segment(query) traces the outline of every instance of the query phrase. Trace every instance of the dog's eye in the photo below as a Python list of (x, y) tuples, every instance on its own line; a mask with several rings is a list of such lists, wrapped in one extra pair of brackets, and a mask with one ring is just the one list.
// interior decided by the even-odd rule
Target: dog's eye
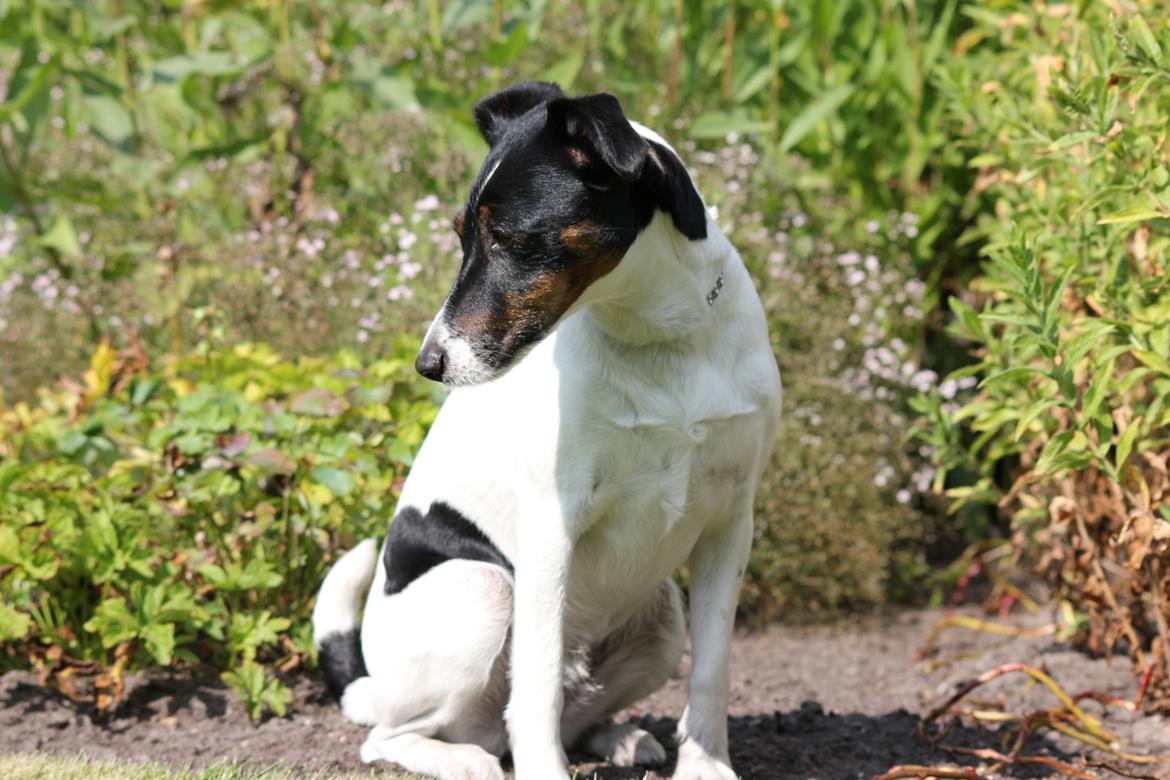
[(501, 248), (500, 242), (496, 241), (492, 241), (490, 245), (490, 251), (494, 252), (498, 252)]

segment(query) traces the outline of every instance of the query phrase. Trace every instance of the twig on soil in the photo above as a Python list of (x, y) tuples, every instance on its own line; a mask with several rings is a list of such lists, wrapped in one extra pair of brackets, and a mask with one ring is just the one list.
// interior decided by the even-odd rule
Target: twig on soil
[(1135, 774), (1128, 770), (1117, 767), (1105, 761), (1094, 760), (1086, 762), (1088, 766), (1103, 769), (1116, 775), (1134, 780), (1162, 780), (1167, 776), (1165, 772), (1158, 775)]
[(1138, 764), (1157, 764), (1170, 763), (1170, 756), (1146, 756), (1125, 752), (1114, 746), (1112, 742), (1103, 740), (1096, 736), (1084, 733), (1075, 728), (1053, 719), (1048, 725), (1055, 730), (1070, 737), (1097, 749), (1111, 754), (1128, 762)]
[(1018, 672), (1026, 674), (1049, 689), (1060, 701), (1071, 716), (1081, 723), (1089, 734), (1097, 737), (1107, 744), (1116, 740), (1115, 736), (1101, 727), (1100, 722), (1080, 709), (1072, 699), (1054, 680), (1041, 670), (1021, 663), (1011, 663), (998, 666), (962, 684), (957, 692), (927, 715), (919, 727), (924, 737), (926, 727), (973, 690), (989, 681), (1005, 674)]
[(916, 765), (900, 765), (894, 767), (884, 774), (874, 777), (873, 780), (895, 780), (895, 778), (919, 778), (924, 780), (928, 778), (958, 778), (962, 780), (983, 780), (983, 776), (975, 769), (965, 768), (935, 768)]
[(1157, 666), (1156, 661), (1149, 664), (1142, 678), (1134, 704), (1134, 709), (1138, 711), (1141, 707), (1154, 672)]
[(1133, 702), (1110, 695), (1094, 691), (1085, 691), (1073, 697), (1074, 701), (1079, 702), (1085, 699), (1092, 699), (1102, 704), (1109, 706), (1116, 706), (1131, 712), (1137, 710), (1138, 706)]
[(991, 769), (996, 772), (1002, 765), (1025, 764), (1043, 765), (1056, 770), (1069, 777), (1077, 778), (1081, 780), (1098, 780), (1097, 775), (1082, 770), (1047, 756), (1018, 756), (1013, 753), (1005, 754), (990, 748), (968, 748), (951, 747), (943, 748), (949, 752), (958, 753), (996, 762)]
[(955, 627), (1004, 636), (1028, 638), (1034, 638), (1049, 635), (1056, 632), (1057, 626), (1053, 623), (1029, 629), (981, 620), (973, 617), (958, 615), (950, 615), (942, 619), (932, 627), (923, 646), (918, 652), (916, 661), (924, 658), (933, 650), (934, 644), (939, 634), (947, 628)]

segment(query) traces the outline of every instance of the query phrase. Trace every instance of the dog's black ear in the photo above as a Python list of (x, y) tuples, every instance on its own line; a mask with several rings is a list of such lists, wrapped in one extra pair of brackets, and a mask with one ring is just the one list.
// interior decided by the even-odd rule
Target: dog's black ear
[(545, 82), (528, 81), (515, 84), (482, 99), (474, 106), (475, 119), (482, 135), (489, 146), (495, 146), (510, 123), (538, 105), (564, 97), (564, 91), (556, 84)]
[(651, 149), (648, 161), (638, 186), (655, 200), (656, 206), (670, 214), (678, 230), (691, 240), (705, 239), (707, 235), (707, 212), (703, 202), (694, 185), (690, 175), (677, 155), (665, 146), (653, 141), (649, 141)]
[(634, 181), (640, 177), (650, 148), (646, 141), (633, 128), (625, 116), (617, 99), (613, 95), (603, 93), (577, 98), (561, 98), (550, 101), (548, 108), (549, 125), (563, 135), (567, 142), (577, 147), (584, 146), (587, 155), (598, 159), (621, 178)]

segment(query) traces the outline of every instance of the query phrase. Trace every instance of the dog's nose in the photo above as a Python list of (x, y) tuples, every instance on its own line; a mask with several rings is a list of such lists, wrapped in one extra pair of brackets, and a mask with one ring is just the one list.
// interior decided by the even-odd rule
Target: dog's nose
[(431, 380), (441, 382), (446, 368), (446, 353), (444, 347), (432, 342), (427, 342), (422, 348), (415, 362), (415, 368), (421, 375)]

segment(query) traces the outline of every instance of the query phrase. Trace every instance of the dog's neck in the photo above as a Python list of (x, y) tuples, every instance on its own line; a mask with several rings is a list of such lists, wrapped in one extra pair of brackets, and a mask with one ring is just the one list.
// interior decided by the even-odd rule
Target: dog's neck
[(719, 310), (728, 306), (727, 264), (735, 255), (713, 221), (708, 222), (709, 238), (690, 242), (675, 229), (668, 214), (659, 213), (633, 243), (616, 269), (596, 284), (597, 290), (585, 307), (585, 315), (612, 340), (634, 347), (671, 344), (681, 346), (691, 342), (714, 322)]

